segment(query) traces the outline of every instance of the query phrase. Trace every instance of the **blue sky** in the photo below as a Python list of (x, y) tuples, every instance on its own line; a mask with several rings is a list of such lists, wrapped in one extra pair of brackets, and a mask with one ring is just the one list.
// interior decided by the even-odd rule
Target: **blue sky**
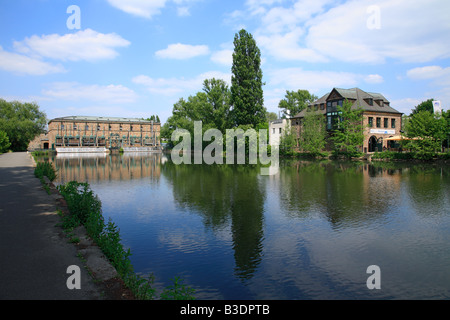
[[(215, 77), (230, 82), (234, 35), (243, 27), (252, 34), (261, 50), (265, 105), (268, 111), (278, 112), (278, 102), (284, 97), (286, 90), (306, 89), (320, 97), (334, 87), (347, 88), (358, 87), (365, 91), (382, 93), (390, 100), (393, 107), (407, 114), (420, 102), (430, 98), (441, 101), (446, 111), (450, 105), (450, 2), (446, 0), (259, 0), (236, 1), (232, 0), (69, 0), (1, 0), (0, 8), (0, 97), (6, 100), (36, 101), (49, 119), (62, 116), (79, 115), (133, 117), (148, 117), (157, 113), (163, 122), (171, 115), (173, 104), (179, 100), (202, 90), (202, 80)], [(75, 4), (80, 11), (67, 10)]]

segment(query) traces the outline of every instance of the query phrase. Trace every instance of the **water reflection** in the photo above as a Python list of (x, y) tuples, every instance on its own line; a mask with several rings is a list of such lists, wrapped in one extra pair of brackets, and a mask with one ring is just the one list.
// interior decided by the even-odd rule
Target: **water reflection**
[(92, 154), (58, 154), (50, 159), (58, 170), (58, 175), (55, 183), (59, 184), (75, 180), (82, 182), (92, 182), (106, 180), (128, 180), (144, 178), (150, 178), (153, 180), (159, 181), (161, 160), (163, 156), (161, 154), (147, 153), (126, 153), (122, 155)]
[(172, 162), (168, 162), (163, 165), (162, 173), (172, 185), (173, 197), (177, 205), (181, 207), (187, 207), (202, 216), (205, 226), (215, 229), (220, 228), (231, 221), (231, 228), (235, 261), (236, 266), (235, 271), (236, 276), (244, 280), (251, 278), (261, 259), (263, 232), (263, 212), (265, 200), (265, 185), (260, 182), (260, 169), (252, 166), (214, 165), (216, 166), (183, 165), (176, 166)]
[[(324, 162), (282, 161), (277, 176), (260, 176), (260, 167), (248, 165), (175, 165), (163, 154), (125, 154), (114, 156), (59, 157), (51, 158), (58, 170), (58, 184), (71, 180), (88, 181), (102, 200), (105, 214), (119, 224), (123, 237), (132, 250), (133, 264), (138, 272), (152, 272), (167, 275), (167, 281), (181, 270), (188, 283), (196, 289), (200, 298), (249, 299), (364, 299), (368, 298), (397, 299), (450, 298), (450, 252), (450, 170), (449, 166), (403, 163)], [(379, 263), (383, 273), (383, 291), (369, 292), (365, 286), (367, 266)]]
[(399, 196), (401, 171), (391, 170), (389, 171), (372, 164), (353, 162), (343, 163), (326, 161), (322, 162), (286, 161), (280, 175), (281, 180), (279, 193), (281, 205), (286, 213), (292, 217), (309, 218), (310, 214), (318, 212), (326, 218), (332, 226), (346, 227), (354, 225), (365, 221), (379, 218), (386, 213)]

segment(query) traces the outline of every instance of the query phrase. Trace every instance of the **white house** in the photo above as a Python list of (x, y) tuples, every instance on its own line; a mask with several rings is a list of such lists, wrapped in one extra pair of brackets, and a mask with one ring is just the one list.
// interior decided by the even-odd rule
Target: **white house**
[(288, 129), (290, 126), (290, 121), (287, 119), (276, 119), (278, 120), (270, 121), (269, 124), (269, 144), (272, 145), (279, 145), (280, 143), (281, 138), (287, 128)]

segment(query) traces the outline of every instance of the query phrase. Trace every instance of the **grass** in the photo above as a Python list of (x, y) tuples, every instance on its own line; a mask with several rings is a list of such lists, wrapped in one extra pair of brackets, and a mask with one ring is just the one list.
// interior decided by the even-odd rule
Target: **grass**
[[(88, 183), (81, 183), (73, 181), (57, 187), (67, 203), (70, 214), (62, 216), (62, 227), (66, 230), (70, 231), (80, 225), (84, 225), (88, 234), (96, 243), (115, 268), (127, 287), (131, 289), (136, 298), (143, 300), (153, 300), (157, 298), (156, 290), (152, 287), (154, 280), (154, 276), (142, 277), (134, 272), (130, 259), (131, 253), (130, 249), (125, 249), (121, 242), (120, 231), (117, 225), (110, 218), (108, 222), (105, 222), (102, 212), (100, 199), (93, 193)], [(184, 285), (182, 280), (178, 278), (173, 279), (174, 284), (163, 291), (160, 295), (160, 299), (169, 300), (194, 300), (194, 290)]]

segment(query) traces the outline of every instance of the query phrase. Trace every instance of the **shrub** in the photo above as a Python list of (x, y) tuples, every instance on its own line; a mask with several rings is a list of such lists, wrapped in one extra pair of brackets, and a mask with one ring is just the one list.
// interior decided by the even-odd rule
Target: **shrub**
[(41, 179), (45, 176), (51, 181), (55, 180), (57, 175), (56, 171), (51, 163), (47, 162), (38, 162), (36, 166), (34, 173), (37, 178)]
[[(76, 216), (83, 225), (87, 222), (90, 215), (95, 215), (97, 219), (103, 220), (103, 217), (101, 215), (101, 202), (99, 198), (93, 192), (90, 188), (89, 184), (85, 183), (81, 183), (74, 181), (72, 181), (64, 185), (59, 186), (58, 189), (65, 199), (67, 203), (69, 211)], [(90, 235), (94, 237), (96, 235)]]

